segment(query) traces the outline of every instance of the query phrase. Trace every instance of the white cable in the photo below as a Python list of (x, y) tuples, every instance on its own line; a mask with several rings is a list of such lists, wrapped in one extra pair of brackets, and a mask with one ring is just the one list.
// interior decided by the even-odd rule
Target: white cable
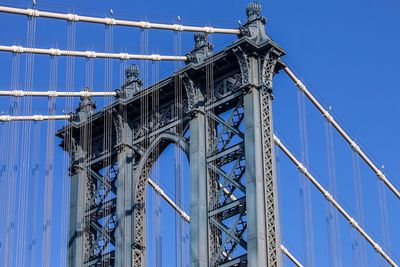
[[(163, 197), (171, 206), (171, 207), (175, 209), (178, 213), (186, 222), (190, 223), (190, 216), (185, 213), (180, 207), (175, 204), (173, 200), (171, 200), (157, 184), (149, 178), (148, 179), (148, 183), (153, 187), (155, 191)], [(284, 245), (281, 245), (281, 251), (298, 267), (303, 267), (303, 266), (293, 255)]]
[(0, 45), (0, 51), (6, 52), (17, 53), (23, 53), (38, 54), (54, 56), (72, 56), (90, 58), (107, 58), (125, 60), (141, 60), (164, 61), (186, 61), (188, 58), (185, 56), (174, 56), (154, 54), (149, 55), (145, 55), (124, 53), (108, 53), (92, 51), (83, 51), (63, 50), (52, 48), (47, 49), (41, 48), (30, 48), (19, 46), (14, 45), (10, 46)]
[(383, 173), (372, 161), (350, 136), (346, 133), (344, 129), (336, 122), (332, 116), (320, 103), (311, 93), (306, 87), (287, 66), (284, 69), (288, 76), (293, 80), (296, 85), (310, 100), (322, 114), (327, 120), (330, 123), (334, 126), (339, 133), (360, 156), (366, 163), (385, 184), (400, 200), (400, 192), (390, 181)]
[(175, 203), (172, 199), (168, 197), (162, 189), (153, 181), (149, 178), (148, 179), (148, 183), (153, 187), (155, 191), (161, 195), (167, 202), (173, 208), (179, 213), (186, 222), (190, 222), (190, 218), (189, 215), (177, 205)]
[(4, 115), (0, 115), (0, 120), (1, 122), (20, 121), (28, 121), (30, 120), (35, 121), (54, 120), (69, 120), (71, 117), (71, 115), (42, 115), (22, 116), (16, 116)]
[(303, 266), (286, 247), (282, 244), (281, 245), (281, 250), (283, 253), (284, 254), (298, 267), (303, 267)]
[(274, 139), (275, 143), (287, 156), (297, 167), (315, 186), (325, 197), (348, 221), (373, 247), (390, 265), (394, 267), (399, 267), (388, 254), (380, 247), (378, 243), (374, 241), (371, 237), (358, 223), (355, 219), (351, 217), (347, 211), (339, 204), (329, 191), (326, 190), (317, 180), (291, 152), (286, 148), (278, 138), (274, 134)]
[(41, 11), (33, 9), (25, 9), (2, 6), (0, 6), (0, 12), (7, 13), (31, 16), (37, 17), (41, 17), (71, 21), (78, 22), (85, 22), (101, 24), (134, 27), (145, 29), (151, 29), (170, 30), (177, 31), (200, 32), (204, 32), (210, 34), (216, 33), (227, 34), (240, 34), (240, 29), (234, 29), (216, 28), (205, 26), (206, 27), (194, 26), (188, 26), (177, 24), (173, 24), (153, 23), (146, 21), (134, 21), (122, 20), (111, 18), (101, 18), (97, 17), (83, 16), (76, 14), (70, 14)]
[(9, 91), (0, 91), (0, 96), (8, 96), (21, 97), (25, 96), (46, 97), (86, 97), (107, 96), (116, 96), (117, 94), (118, 93), (112, 91), (110, 92), (101, 92), (81, 91), (77, 92), (55, 91), (30, 91), (16, 90), (13, 90)]

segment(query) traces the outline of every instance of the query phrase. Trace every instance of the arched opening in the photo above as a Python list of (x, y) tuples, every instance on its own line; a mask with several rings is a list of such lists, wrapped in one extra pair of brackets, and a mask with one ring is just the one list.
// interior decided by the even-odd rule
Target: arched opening
[[(181, 209), (189, 215), (189, 194), (183, 192), (189, 192), (189, 175), (188, 171), (189, 167), (188, 154), (189, 150), (188, 145), (185, 139), (174, 133), (162, 133), (152, 141), (144, 152), (134, 172), (134, 211), (133, 223), (134, 231), (134, 258), (135, 266), (161, 266), (167, 263), (176, 266), (186, 265), (189, 261), (189, 225), (171, 204), (167, 202), (161, 194), (155, 189), (154, 184), (171, 200)], [(141, 246), (141, 244), (147, 244), (147, 247)], [(151, 186), (148, 180), (152, 181)]]

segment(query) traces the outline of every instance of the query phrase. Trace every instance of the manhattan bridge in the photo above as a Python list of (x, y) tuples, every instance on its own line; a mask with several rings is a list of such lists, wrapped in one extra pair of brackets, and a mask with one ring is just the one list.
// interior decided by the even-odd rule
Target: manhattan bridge
[[(331, 107), (322, 103), (297, 72), (285, 59), (286, 52), (277, 39), (272, 41), (259, 2), (247, 4), (245, 11), (246, 18), (235, 28), (185, 25), (179, 17), (175, 23), (158, 23), (151, 20), (121, 20), (110, 10), (108, 17), (90, 16), (69, 12), (55, 12), (38, 7), (35, 2), (30, 8), (0, 5), (0, 15), (27, 21), (27, 36), (24, 44), (1, 41), (2, 69), (9, 69), (11, 82), (6, 89), (0, 88), (2, 111), (0, 118), (0, 188), (1, 192), (0, 253), (0, 266), (297, 266), (399, 266), (400, 251), (389, 245), (390, 236), (397, 234), (398, 221), (390, 220), (390, 213), (400, 213), (388, 208), (388, 198), (398, 205), (400, 195), (398, 179), (388, 174), (342, 123), (335, 116)], [(272, 86), (275, 79), (286, 79), (291, 82), (298, 101), (297, 110), (300, 146), (297, 150), (275, 130), (274, 123), (283, 124), (272, 115), (281, 88)], [(77, 49), (77, 28), (87, 24), (105, 27), (105, 51)], [(57, 29), (67, 35), (66, 43), (44, 48), (36, 38), (36, 25), (40, 20), (57, 21)], [(119, 28), (137, 28), (140, 41), (140, 53), (118, 52), (113, 47)], [(175, 52), (167, 54), (149, 50), (149, 32), (154, 30), (172, 35)], [(307, 105), (319, 117), (325, 144), (321, 144), (309, 137)], [(323, 175), (314, 167), (308, 152), (314, 144), (321, 147), (321, 164), (328, 171)], [(339, 177), (342, 173), (342, 161), (348, 161), (345, 187), (353, 197), (353, 203), (341, 196)], [(285, 201), (287, 183), (297, 184), (297, 200)], [(37, 75), (47, 76), (47, 89), (37, 90), (32, 84)], [(218, 47), (213, 44), (220, 34), (235, 36), (233, 41)], [(185, 33), (194, 38), (191, 50), (182, 52), (182, 40)], [(377, 222), (372, 226), (363, 213), (370, 208)], [(77, 88), (74, 80), (82, 72), (85, 77), (84, 86)], [(56, 217), (53, 211), (56, 205), (65, 207)], [(341, 150), (348, 152), (350, 158), (338, 159)], [(165, 76), (160, 66), (166, 62), (170, 68)], [(290, 242), (290, 234), (298, 238), (300, 246)], [(286, 209), (300, 218), (282, 216)], [(365, 198), (377, 200), (371, 208), (366, 202)], [(100, 64), (104, 71), (99, 75), (93, 75)], [(364, 184), (374, 189), (363, 195)], [(62, 71), (64, 88), (58, 87)], [(118, 87), (115, 81), (114, 72), (119, 72)], [(322, 264), (318, 254), (324, 254)], [(105, 82), (99, 87), (98, 79)], [(55, 260), (53, 254), (60, 252)]]

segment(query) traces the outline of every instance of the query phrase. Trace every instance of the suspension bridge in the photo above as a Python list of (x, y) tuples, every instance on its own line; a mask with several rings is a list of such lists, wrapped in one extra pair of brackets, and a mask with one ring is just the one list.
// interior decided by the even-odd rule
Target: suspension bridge
[[(161, 23), (147, 19), (120, 19), (111, 9), (107, 16), (90, 16), (73, 12), (53, 12), (34, 4), (28, 8), (0, 5), (0, 14), (26, 23), (26, 43), (0, 41), (2, 68), (9, 68), (10, 76), (0, 91), (2, 110), (0, 117), (0, 188), (1, 192), (0, 253), (1, 266), (271, 266), (400, 266), (398, 235), (400, 188), (398, 177), (388, 174), (384, 168), (336, 116), (331, 107), (324, 104), (311, 89), (294, 67), (286, 61), (286, 51), (269, 34), (260, 4), (254, 1), (245, 7), (245, 20), (236, 27), (218, 27), (187, 24), (179, 17), (174, 23)], [(285, 129), (297, 132), (299, 148), (295, 147), (275, 125), (285, 124), (280, 113), (291, 108), (280, 107), (281, 90), (291, 90), (297, 102), (296, 117), (299, 122), (288, 121)], [(77, 49), (77, 30), (82, 24), (104, 29), (104, 49)], [(54, 21), (60, 32), (63, 24), (66, 45), (40, 46), (36, 36), (40, 20)], [(135, 30), (140, 41), (140, 52), (114, 48), (120, 29)], [(169, 35), (173, 48), (166, 52), (149, 48), (151, 31)], [(47, 84), (38, 89), (34, 84), (37, 75), (46, 76)], [(212, 44), (221, 35), (234, 38), (220, 46)], [(285, 79), (290, 89), (272, 85), (274, 79)], [(183, 51), (185, 36), (191, 36), (190, 49)], [(318, 159), (312, 160), (312, 149), (318, 151)], [(88, 27), (85, 35), (93, 34)]]

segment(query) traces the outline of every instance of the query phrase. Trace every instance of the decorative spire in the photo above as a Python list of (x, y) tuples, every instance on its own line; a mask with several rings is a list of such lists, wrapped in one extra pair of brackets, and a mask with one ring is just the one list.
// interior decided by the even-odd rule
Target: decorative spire
[(203, 32), (197, 32), (194, 34), (195, 48), (196, 49), (198, 49), (207, 44), (207, 34)]
[[(74, 115), (74, 119), (72, 120), (79, 122), (85, 121), (89, 116), (93, 114), (96, 108), (96, 104), (92, 96), (81, 96), (80, 99), (79, 105)], [(92, 92), (92, 88), (86, 87), (83, 91)]]
[(133, 64), (127, 67), (125, 71), (125, 76), (126, 78), (124, 83), (121, 87), (121, 88), (116, 90), (117, 94), (117, 97), (125, 99), (128, 99), (132, 97), (135, 93), (140, 91), (141, 90), (142, 82), (139, 78), (139, 69), (137, 65)]
[(133, 64), (129, 66), (128, 66), (125, 71), (126, 79), (128, 80), (133, 79), (137, 79), (139, 75), (139, 70), (137, 65)]
[(252, 2), (254, 3), (249, 3), (246, 8), (246, 14), (248, 18), (249, 21), (253, 20), (259, 17), (261, 13), (261, 5), (257, 2)]
[(186, 62), (187, 64), (191, 63), (200, 64), (200, 63), (204, 62), (204, 60), (210, 56), (211, 56), (213, 47), (209, 42), (208, 44), (208, 36), (206, 33), (202, 32), (196, 32), (194, 35), (194, 39), (195, 45), (193, 50), (187, 55), (188, 59)]
[(261, 6), (258, 2), (254, 2), (247, 5), (246, 10), (246, 14), (248, 18), (247, 23), (240, 27), (240, 32), (239, 37), (244, 37), (251, 40), (255, 43), (259, 45), (266, 42), (271, 40), (269, 36), (267, 35), (265, 30), (266, 18), (261, 15), (261, 10), (262, 10)]

